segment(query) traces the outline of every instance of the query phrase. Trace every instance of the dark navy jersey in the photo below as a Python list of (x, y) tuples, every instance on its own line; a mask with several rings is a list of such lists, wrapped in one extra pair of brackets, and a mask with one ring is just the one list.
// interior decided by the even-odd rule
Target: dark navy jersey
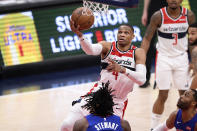
[(197, 114), (190, 120), (184, 123), (183, 124), (182, 117), (182, 110), (179, 109), (179, 110), (176, 117), (175, 122), (174, 124), (176, 129), (178, 130), (176, 131), (195, 131), (194, 128), (195, 130), (195, 125), (197, 122)]
[(89, 124), (87, 131), (123, 131), (122, 127), (121, 126), (121, 121), (120, 117), (119, 117), (115, 115), (113, 115), (108, 117), (102, 118), (104, 117), (96, 116), (91, 114), (87, 116), (86, 117), (86, 118)]

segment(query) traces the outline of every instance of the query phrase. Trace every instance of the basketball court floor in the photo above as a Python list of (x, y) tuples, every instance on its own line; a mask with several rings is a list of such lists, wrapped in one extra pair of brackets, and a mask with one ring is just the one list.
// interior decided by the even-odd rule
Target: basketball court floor
[[(15, 94), (0, 96), (0, 131), (58, 131), (64, 118), (66, 117), (71, 107), (71, 102), (88, 91), (92, 86), (95, 83), (93, 82), (90, 83), (80, 84), (77, 85), (65, 86), (61, 88), (53, 88), (23, 93)], [(140, 88), (136, 85), (134, 88), (133, 92), (130, 93), (128, 97), (129, 101), (124, 118), (129, 121), (132, 129), (132, 131), (150, 131), (150, 121), (152, 106), (155, 99), (158, 93), (157, 89), (153, 90), (152, 88), (154, 75), (152, 75), (151, 83), (151, 87), (145, 88)], [(164, 121), (170, 113), (176, 109), (176, 104), (178, 97), (178, 93), (176, 89), (171, 89), (169, 95), (169, 97), (166, 103), (164, 114), (161, 121)]]

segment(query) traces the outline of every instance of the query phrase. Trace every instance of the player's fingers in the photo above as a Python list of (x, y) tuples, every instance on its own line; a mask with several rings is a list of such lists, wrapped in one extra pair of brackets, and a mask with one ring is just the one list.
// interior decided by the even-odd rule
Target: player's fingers
[(111, 69), (106, 70), (109, 72), (110, 72), (114, 71)]
[(77, 29), (79, 32), (80, 26), (80, 25), (77, 25)]
[(112, 65), (108, 65), (106, 68), (106, 70), (112, 69)]
[(75, 31), (74, 23), (71, 19), (70, 21), (70, 24), (71, 30)]
[(109, 64), (106, 69), (109, 70), (114, 70), (114, 64)]
[(106, 59), (109, 60), (107, 61), (113, 64), (116, 63), (110, 58)]
[(70, 20), (70, 23), (73, 24), (74, 24), (74, 22), (71, 18)]

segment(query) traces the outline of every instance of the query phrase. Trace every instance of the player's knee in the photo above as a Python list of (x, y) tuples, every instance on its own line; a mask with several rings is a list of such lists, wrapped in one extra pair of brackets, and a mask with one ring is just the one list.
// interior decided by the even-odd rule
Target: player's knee
[(72, 131), (73, 125), (73, 124), (66, 119), (67, 120), (64, 120), (62, 125), (60, 131)]
[(165, 97), (160, 97), (160, 102), (165, 103), (167, 99), (167, 96), (163, 96)]
[(61, 131), (68, 131), (68, 129), (67, 128), (62, 126), (60, 130)]
[(161, 96), (158, 98), (161, 103), (165, 103), (168, 97), (167, 95), (163, 95), (165, 96)]
[(165, 103), (168, 97), (168, 93), (159, 93), (158, 98), (160, 102)]

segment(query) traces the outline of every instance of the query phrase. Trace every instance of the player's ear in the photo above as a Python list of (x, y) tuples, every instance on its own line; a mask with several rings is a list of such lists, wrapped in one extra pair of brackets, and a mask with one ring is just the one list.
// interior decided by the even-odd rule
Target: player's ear
[(196, 100), (195, 102), (194, 100), (192, 103), (193, 106), (196, 106), (197, 104)]
[(132, 35), (132, 39), (136, 38), (135, 37), (134, 32)]

